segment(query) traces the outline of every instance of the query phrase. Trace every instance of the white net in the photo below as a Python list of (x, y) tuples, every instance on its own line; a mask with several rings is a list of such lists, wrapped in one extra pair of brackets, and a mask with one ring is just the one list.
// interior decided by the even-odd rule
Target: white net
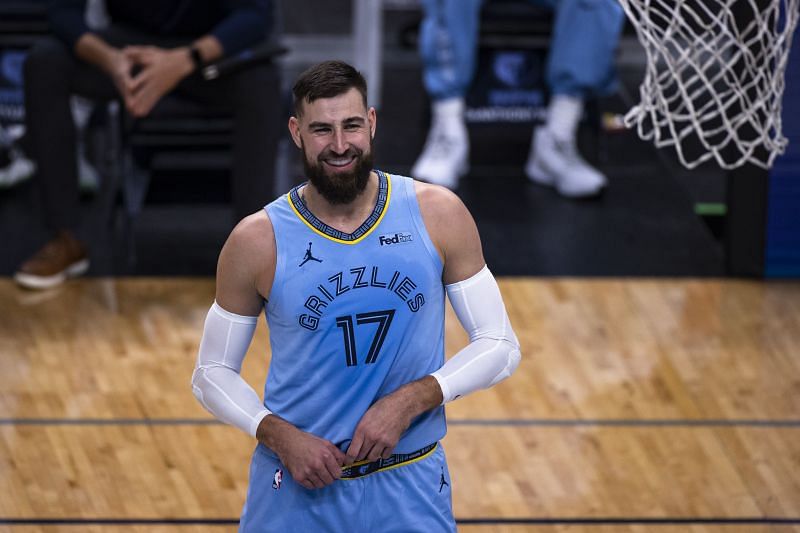
[(628, 127), (636, 125), (640, 138), (654, 142), (657, 147), (674, 146), (682, 163), (690, 170), (713, 157), (722, 168), (731, 169), (749, 162), (764, 168), (770, 168), (775, 158), (784, 151), (788, 140), (782, 135), (781, 112), (785, 70), (793, 33), (798, 21), (800, 0), (619, 0), (635, 28), (647, 55), (647, 69), (640, 90), (641, 102), (626, 113), (625, 122)]

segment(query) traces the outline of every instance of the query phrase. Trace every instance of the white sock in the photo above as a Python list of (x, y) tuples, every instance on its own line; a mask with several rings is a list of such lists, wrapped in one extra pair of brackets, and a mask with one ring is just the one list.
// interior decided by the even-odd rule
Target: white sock
[(463, 131), (465, 131), (464, 114), (465, 103), (463, 98), (459, 97), (454, 97), (436, 101), (432, 105), (432, 127), (456, 134), (459, 134)]
[(567, 141), (574, 140), (576, 136), (577, 127), (583, 112), (583, 99), (566, 95), (554, 95), (550, 102), (547, 113), (547, 121), (546, 126), (556, 139), (562, 141)]

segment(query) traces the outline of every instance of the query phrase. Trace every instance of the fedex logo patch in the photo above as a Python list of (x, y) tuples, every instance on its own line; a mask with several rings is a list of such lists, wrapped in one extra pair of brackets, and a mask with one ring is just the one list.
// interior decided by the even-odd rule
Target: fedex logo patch
[(396, 232), (398, 233), (383, 235), (379, 236), (379, 242), (381, 246), (385, 246), (399, 244), (408, 243), (413, 241), (413, 234), (406, 232)]

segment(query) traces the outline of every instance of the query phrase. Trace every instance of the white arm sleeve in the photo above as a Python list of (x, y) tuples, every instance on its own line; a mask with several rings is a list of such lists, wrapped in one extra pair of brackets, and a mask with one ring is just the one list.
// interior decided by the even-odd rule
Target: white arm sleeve
[(270, 411), (266, 409), (256, 393), (240, 375), (242, 363), (255, 331), (258, 317), (238, 315), (225, 310), (214, 301), (207, 315), (196, 366), (192, 378), (193, 393), (206, 410), (222, 421), (237, 427), (254, 437), (259, 423)]
[(521, 357), (518, 341), (513, 331), (497, 284), (488, 267), (484, 268), (472, 277), (445, 287), (452, 306), (459, 320), (469, 336), (470, 343), (451, 358), (438, 370), (432, 374), (441, 387), (444, 399), (443, 404), (470, 393), (492, 386), (510, 376), (518, 366)]

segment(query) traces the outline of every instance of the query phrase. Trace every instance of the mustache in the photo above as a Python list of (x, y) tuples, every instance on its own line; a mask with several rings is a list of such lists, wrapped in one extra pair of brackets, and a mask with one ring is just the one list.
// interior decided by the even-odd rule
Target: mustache
[(321, 162), (326, 159), (330, 159), (346, 157), (361, 157), (365, 151), (354, 147), (350, 147), (343, 153), (337, 153), (332, 150), (327, 148), (320, 153), (317, 157), (317, 161)]

